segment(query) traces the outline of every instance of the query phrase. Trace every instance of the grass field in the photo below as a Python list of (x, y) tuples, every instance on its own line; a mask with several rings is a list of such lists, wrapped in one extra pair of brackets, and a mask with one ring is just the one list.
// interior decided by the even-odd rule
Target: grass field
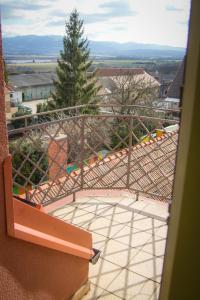
[[(180, 61), (178, 60), (149, 60), (127, 59), (99, 59), (93, 61), (93, 68), (102, 67), (141, 67), (147, 70), (153, 71), (160, 68), (169, 68), (169, 66), (172, 70), (176, 70), (178, 65)], [(11, 74), (27, 73), (36, 72), (34, 73), (41, 72), (54, 72), (56, 68), (57, 64), (57, 62), (45, 62), (47, 63), (41, 62), (43, 63), (30, 63), (8, 64), (7, 66), (8, 72)]]
[(16, 73), (33, 72), (54, 72), (56, 68), (57, 64), (56, 62), (53, 62), (49, 63), (26, 63), (12, 64), (8, 64), (7, 67), (9, 73)]

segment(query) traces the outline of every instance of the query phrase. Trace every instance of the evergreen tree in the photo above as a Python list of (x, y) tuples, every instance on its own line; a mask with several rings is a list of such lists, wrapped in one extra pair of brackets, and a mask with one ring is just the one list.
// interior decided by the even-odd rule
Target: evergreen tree
[(55, 103), (56, 108), (68, 107), (77, 105), (86, 104), (93, 102), (93, 97), (96, 95), (98, 90), (96, 78), (94, 73), (90, 73), (88, 76), (88, 71), (91, 66), (92, 62), (89, 58), (90, 52), (88, 48), (88, 39), (83, 37), (84, 32), (83, 25), (83, 21), (79, 17), (77, 10), (74, 10), (70, 16), (69, 22), (66, 22), (66, 34), (63, 40), (63, 49), (60, 53), (60, 59), (58, 60), (57, 75), (58, 79), (54, 83), (55, 89), (55, 93), (52, 95)]

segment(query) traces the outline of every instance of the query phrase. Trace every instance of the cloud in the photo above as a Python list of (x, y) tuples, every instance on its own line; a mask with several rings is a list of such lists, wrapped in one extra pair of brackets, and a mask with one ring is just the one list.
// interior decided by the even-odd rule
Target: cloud
[(166, 8), (167, 11), (178, 12), (182, 12), (183, 10), (183, 9), (176, 7), (172, 5), (167, 5)]
[(82, 15), (83, 19), (87, 25), (88, 22), (89, 23), (103, 22), (107, 21), (112, 18), (121, 17), (126, 17), (133, 16), (137, 15), (137, 12), (132, 10), (128, 2), (126, 1), (111, 1), (113, 2), (104, 3), (99, 6), (100, 8), (104, 10), (104, 12), (97, 13), (93, 14), (88, 14)]
[(107, 13), (105, 13), (109, 16), (128, 16), (132, 16), (137, 14), (137, 12), (132, 10), (128, 2), (126, 1), (111, 1), (113, 2), (104, 3), (99, 6), (102, 8), (107, 9)]
[(97, 13), (95, 14), (82, 14), (81, 16), (84, 21), (85, 24), (95, 23), (100, 22), (104, 22), (108, 20), (109, 20), (110, 16), (110, 15), (102, 13)]
[(74, 8), (77, 8), (80, 14), (80, 18), (84, 20), (84, 24), (85, 34), (89, 39), (105, 41), (114, 41), (127, 42), (132, 41), (137, 42), (166, 44), (176, 46), (185, 46), (187, 38), (187, 21), (189, 18), (190, 4), (190, 0), (164, 0), (160, 1), (138, 0), (96, 0), (94, 1), (88, 0), (0, 0), (3, 8), (2, 21), (3, 25), (2, 28), (4, 36), (27, 35), (31, 34), (38, 35), (64, 35), (65, 31), (65, 22), (69, 20), (69, 15)]
[(55, 10), (51, 10), (49, 13), (49, 16), (60, 17), (64, 17), (62, 18), (67, 17), (70, 16), (68, 15), (70, 14), (62, 11), (63, 10), (53, 9)]
[(54, 26), (52, 27), (57, 26), (64, 26), (65, 24), (65, 20), (63, 19), (59, 20), (57, 20), (48, 22), (47, 25), (50, 26)]
[[(127, 17), (134, 16), (138, 13), (130, 8), (129, 2), (128, 4), (127, 1), (111, 1), (113, 2), (109, 2), (101, 4), (100, 4), (98, 8), (99, 12), (89, 14), (87, 13), (80, 13), (80, 18), (83, 19), (85, 24), (91, 24), (99, 22), (106, 22), (110, 20), (111, 19), (118, 17)], [(49, 14), (57, 19), (53, 20), (48, 23), (49, 26), (59, 26), (63, 25), (67, 17), (69, 17), (69, 14), (67, 14), (62, 11), (55, 9), (57, 10), (52, 10)]]
[(178, 24), (185, 26), (187, 26), (189, 22), (190, 21), (179, 21)]
[(6, 9), (15, 10), (13, 9), (28, 10), (37, 10), (48, 7), (48, 5), (44, 3), (45, 4), (40, 4), (40, 2), (36, 3), (38, 2), (33, 3), (32, 1), (8, 1), (10, 2), (5, 2), (2, 4), (2, 8)]
[(7, 1), (2, 3), (1, 6), (1, 11), (3, 19), (19, 18), (18, 12), (21, 11), (35, 11), (47, 8), (47, 4), (41, 4), (36, 2), (36, 0), (34, 4), (32, 1), (23, 0), (21, 1), (17, 1), (13, 0), (15, 1)]
[(111, 28), (115, 31), (122, 31), (126, 30), (126, 26), (118, 26)]

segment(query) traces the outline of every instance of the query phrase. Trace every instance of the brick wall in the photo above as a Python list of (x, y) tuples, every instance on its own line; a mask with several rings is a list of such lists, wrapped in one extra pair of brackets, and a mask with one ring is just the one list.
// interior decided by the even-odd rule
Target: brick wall
[[(54, 139), (49, 141), (48, 152), (49, 173), (49, 179), (53, 179), (59, 178), (67, 175), (66, 170), (65, 172), (67, 165), (68, 149), (67, 136), (65, 135), (60, 136)], [(63, 169), (60, 168), (62, 167)]]

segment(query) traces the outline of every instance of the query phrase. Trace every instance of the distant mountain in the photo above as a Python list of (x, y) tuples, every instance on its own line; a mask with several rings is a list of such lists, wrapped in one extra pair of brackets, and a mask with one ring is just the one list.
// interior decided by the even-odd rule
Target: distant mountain
[[(163, 45), (135, 43), (134, 42), (124, 43), (97, 41), (90, 41), (89, 45), (91, 52), (92, 56), (115, 56), (138, 58), (182, 58), (185, 53), (185, 49), (180, 47), (163, 46)], [(63, 48), (62, 36), (42, 36), (26, 35), (28, 36), (4, 37), (3, 42), (4, 54), (6, 57), (11, 56), (29, 56), (40, 55), (49, 56), (53, 56), (57, 57), (59, 55), (59, 51)]]

